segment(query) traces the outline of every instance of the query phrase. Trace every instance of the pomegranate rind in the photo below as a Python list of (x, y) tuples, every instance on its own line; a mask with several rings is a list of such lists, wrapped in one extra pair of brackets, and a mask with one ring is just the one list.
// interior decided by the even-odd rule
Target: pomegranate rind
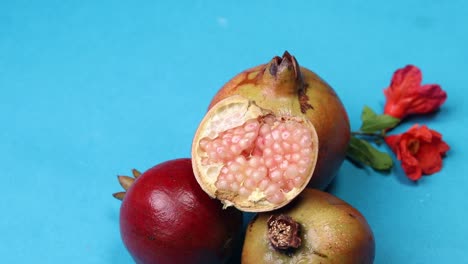
[[(192, 143), (192, 164), (195, 177), (200, 186), (210, 197), (218, 199), (223, 203), (225, 207), (233, 206), (242, 211), (249, 212), (262, 212), (274, 210), (282, 207), (286, 205), (296, 197), (308, 184), (314, 172), (318, 155), (318, 137), (315, 128), (305, 116), (292, 116), (286, 110), (279, 115), (268, 109), (261, 108), (252, 101), (244, 97), (238, 95), (234, 95), (220, 101), (209, 110), (201, 122), (198, 128)], [(298, 121), (310, 130), (312, 141), (311, 161), (306, 172), (305, 180), (302, 185), (284, 193), (286, 199), (279, 203), (271, 203), (266, 198), (266, 194), (257, 188), (247, 197), (239, 195), (237, 192), (227, 191), (220, 191), (215, 185), (222, 168), (225, 164), (222, 162), (208, 164), (204, 164), (202, 160), (208, 156), (200, 146), (200, 139), (207, 138), (214, 139), (221, 133), (225, 131), (242, 125), (248, 120), (266, 116), (273, 115), (278, 118)], [(229, 119), (229, 123), (224, 121)]]

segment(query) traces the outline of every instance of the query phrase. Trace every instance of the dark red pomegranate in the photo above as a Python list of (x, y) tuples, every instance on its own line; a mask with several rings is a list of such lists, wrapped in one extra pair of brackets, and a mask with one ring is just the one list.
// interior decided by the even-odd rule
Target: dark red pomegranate
[(222, 263), (230, 257), (234, 245), (242, 228), (242, 213), (234, 208), (224, 209), (219, 201), (211, 198), (201, 189), (194, 176), (190, 159), (176, 159), (159, 164), (140, 175), (137, 171), (133, 171), (135, 178), (124, 176), (119, 177), (120, 182), (127, 192), (113, 194), (117, 198), (123, 198), (120, 214), (120, 230), (123, 241), (136, 263)]

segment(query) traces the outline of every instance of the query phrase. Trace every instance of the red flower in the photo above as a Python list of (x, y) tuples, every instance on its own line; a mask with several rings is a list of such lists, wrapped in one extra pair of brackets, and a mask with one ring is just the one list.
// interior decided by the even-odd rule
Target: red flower
[(401, 161), (402, 167), (409, 179), (416, 181), (421, 178), (422, 174), (432, 174), (440, 170), (442, 166), (442, 156), (449, 150), (449, 146), (442, 140), (442, 135), (424, 125), (420, 126), (417, 124), (411, 127), (407, 132), (397, 135), (392, 135), (385, 138), (386, 142), (397, 156), (397, 159)]
[(439, 108), (445, 101), (447, 97), (446, 92), (442, 90), (440, 86), (436, 84), (421, 85), (422, 79), (422, 74), (419, 68), (413, 65), (409, 65), (404, 68), (397, 70), (394, 74), (391, 81), (390, 87), (384, 90), (385, 95), (387, 100), (384, 109), (384, 113), (397, 118), (401, 119), (410, 114), (423, 114), (432, 112)]

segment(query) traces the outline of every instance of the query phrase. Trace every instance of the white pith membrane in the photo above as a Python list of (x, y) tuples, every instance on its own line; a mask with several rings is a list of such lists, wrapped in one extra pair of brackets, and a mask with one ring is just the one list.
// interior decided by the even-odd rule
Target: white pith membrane
[[(301, 119), (285, 115), (278, 117), (243, 99), (226, 105), (211, 115), (209, 113), (199, 129), (193, 147), (193, 152), (197, 158), (194, 163), (194, 169), (198, 182), (202, 181), (202, 187), (207, 193), (220, 199), (227, 205), (234, 205), (244, 211), (265, 211), (280, 207), (296, 196), (308, 183), (315, 167), (318, 144), (315, 131), (310, 124)], [(201, 173), (204, 179), (199, 179)]]

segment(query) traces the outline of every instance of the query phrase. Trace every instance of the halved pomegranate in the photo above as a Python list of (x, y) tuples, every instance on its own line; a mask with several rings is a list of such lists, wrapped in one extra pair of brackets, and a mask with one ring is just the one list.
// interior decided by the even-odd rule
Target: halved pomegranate
[(313, 126), (308, 119), (301, 115), (294, 115), (290, 113), (275, 112), (271, 110), (262, 108), (253, 101), (240, 96), (232, 96), (220, 102), (208, 112), (201, 124), (194, 139), (192, 156), (194, 170), (197, 180), (205, 191), (212, 196), (222, 200), (226, 206), (233, 205), (243, 211), (268, 211), (282, 206), (286, 204), (305, 188), (311, 177), (317, 160), (318, 144), (317, 135)]
[(301, 192), (308, 184), (314, 172), (318, 157), (319, 139), (315, 127), (306, 114), (313, 106), (309, 104), (306, 92), (308, 85), (304, 83), (298, 62), (288, 52), (282, 58), (276, 57), (267, 66), (254, 68), (246, 77), (244, 85), (237, 80), (238, 86), (234, 88), (225, 86), (235, 92), (212, 105), (200, 125), (194, 138), (192, 148), (192, 162), (197, 180), (205, 191), (211, 196), (220, 199), (227, 206), (234, 206), (241, 210), (256, 212), (272, 210), (284, 206)]
[(338, 97), (331, 87), (310, 70), (299, 66), (296, 59), (286, 51), (282, 58), (276, 56), (268, 63), (247, 70), (239, 74), (222, 87), (212, 100), (208, 112), (201, 122), (195, 135), (192, 147), (192, 164), (197, 180), (205, 192), (219, 199), (227, 206), (234, 206), (241, 210), (256, 212), (272, 210), (284, 206), (296, 196), (307, 186), (322, 189), (330, 183), (344, 159), (350, 136), (350, 129), (347, 114)]

